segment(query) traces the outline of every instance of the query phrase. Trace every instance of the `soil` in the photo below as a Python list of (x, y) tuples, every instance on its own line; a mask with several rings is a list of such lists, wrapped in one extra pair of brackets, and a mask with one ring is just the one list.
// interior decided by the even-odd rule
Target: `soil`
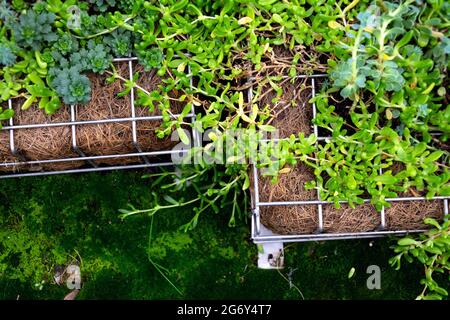
[[(255, 77), (260, 89), (257, 95), (257, 102), (260, 109), (269, 111), (271, 119), (267, 124), (275, 126), (278, 130), (279, 137), (272, 135), (272, 138), (287, 138), (292, 134), (296, 135), (300, 132), (304, 132), (306, 136), (314, 132), (310, 121), (313, 116), (313, 112), (312, 105), (308, 102), (312, 97), (312, 84), (310, 80), (298, 78), (294, 80), (289, 77), (289, 70), (292, 64), (293, 54), (288, 49), (277, 46), (273, 48), (272, 52), (266, 54), (263, 65), (265, 66)], [(277, 96), (277, 92), (268, 80), (269, 77), (281, 75), (285, 77), (277, 81), (272, 81), (283, 90), (281, 96)], [(254, 90), (258, 91), (255, 85)]]
[[(14, 140), (16, 149), (21, 156), (28, 160), (47, 160), (65, 157), (76, 157), (77, 155), (71, 150), (71, 136), (70, 127), (50, 127), (48, 128), (18, 129), (14, 131)], [(67, 106), (63, 106), (57, 114), (51, 116), (47, 115), (34, 104), (28, 110), (24, 111), (20, 108), (23, 101), (18, 100), (13, 103), (13, 107), (15, 112), (14, 121), (14, 125), (39, 124), (45, 123), (66, 122), (70, 120), (70, 111)], [(80, 167), (85, 162), (79, 161), (72, 161), (74, 162), (56, 163), (26, 166), (22, 165), (14, 167), (3, 167), (1, 171), (39, 171), (43, 169), (54, 170), (61, 170)], [(1, 145), (2, 161), (15, 162), (19, 159), (12, 156), (9, 150), (9, 131), (2, 131), (0, 137)]]
[(290, 172), (279, 175), (277, 184), (272, 183), (270, 177), (260, 177), (259, 185), (260, 195), (260, 200), (265, 202), (280, 201), (290, 201), (313, 200), (317, 200), (317, 193), (315, 189), (311, 190), (305, 190), (304, 183), (308, 181), (314, 180), (314, 175), (311, 168), (300, 162), (296, 167), (292, 168)]
[(268, 106), (271, 114), (274, 118), (269, 124), (278, 128), (279, 138), (288, 138), (291, 134), (298, 135), (299, 132), (303, 132), (306, 136), (313, 133), (313, 128), (310, 122), (313, 116), (313, 112), (312, 105), (308, 102), (312, 97), (312, 93), (311, 84), (303, 79), (300, 80), (297, 80), (293, 83), (286, 81), (281, 86), (283, 93), (281, 97), (277, 100), (276, 92), (267, 88), (262, 90), (262, 98), (260, 102), (260, 107)]

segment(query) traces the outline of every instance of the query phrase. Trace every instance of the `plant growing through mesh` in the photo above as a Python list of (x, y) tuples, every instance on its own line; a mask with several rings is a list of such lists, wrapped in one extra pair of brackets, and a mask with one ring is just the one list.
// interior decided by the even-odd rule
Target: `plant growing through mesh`
[[(424, 277), (420, 282), (423, 286), (422, 292), (417, 296), (416, 300), (440, 300), (448, 297), (448, 291), (444, 288), (448, 286), (448, 280), (450, 276), (450, 221), (446, 221), (441, 224), (432, 218), (426, 218), (425, 223), (433, 228), (428, 231), (415, 237), (408, 236), (397, 241), (397, 243), (393, 248), (396, 255), (389, 260), (390, 265), (400, 271), (402, 259), (409, 263), (418, 262), (424, 266)], [(435, 278), (439, 278), (443, 281), (439, 284)]]

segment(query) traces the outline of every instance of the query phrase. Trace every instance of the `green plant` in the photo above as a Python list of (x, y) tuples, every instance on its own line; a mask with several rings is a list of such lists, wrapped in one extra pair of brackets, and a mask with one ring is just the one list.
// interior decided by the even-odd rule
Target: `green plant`
[(132, 51), (132, 34), (129, 30), (119, 29), (113, 32), (109, 35), (104, 37), (103, 44), (110, 47), (112, 52), (115, 57), (125, 57), (130, 55)]
[(5, 66), (9, 66), (13, 65), (17, 57), (16, 56), (13, 52), (10, 47), (4, 44), (0, 44), (0, 64), (4, 65)]
[(57, 36), (52, 27), (56, 17), (53, 13), (44, 12), (42, 13), (38, 13), (33, 10), (29, 10), (20, 16), (18, 21), (13, 23), (11, 27), (14, 35), (14, 39), (17, 44), (22, 47), (28, 49), (28, 48), (39, 51), (47, 43), (52, 43), (57, 40)]
[(163, 55), (161, 50), (159, 48), (155, 47), (153, 48), (147, 49), (140, 51), (137, 52), (138, 57), (140, 62), (145, 68), (146, 71), (149, 71), (151, 69), (160, 67), (163, 59)]
[[(397, 241), (397, 245), (393, 247), (394, 251), (397, 255), (393, 257), (389, 260), (390, 265), (397, 270), (400, 270), (402, 258), (410, 263), (417, 261), (423, 264), (425, 276), (420, 282), (424, 287), (422, 291), (416, 299), (421, 300), (440, 300), (448, 296), (448, 291), (444, 288), (448, 286), (450, 278), (450, 221), (446, 221), (440, 224), (434, 218), (426, 218), (425, 223), (431, 227), (429, 231), (414, 237), (408, 236)], [(441, 285), (435, 280), (438, 276), (442, 281)]]
[(109, 53), (106, 47), (102, 44), (97, 44), (92, 40), (87, 43), (87, 48), (82, 50), (80, 54), (82, 58), (85, 62), (85, 69), (90, 70), (96, 73), (103, 73), (110, 65), (112, 58)]
[[(264, 95), (272, 90), (276, 96), (271, 102), (275, 105), (283, 94), (283, 84), (294, 83), (296, 75), (328, 70), (331, 82), (323, 86), (314, 101), (317, 107), (316, 123), (331, 139), (318, 142), (316, 136), (294, 135), (276, 145), (268, 143), (256, 158), (259, 167), (276, 182), (278, 174), (288, 171), (290, 167), (302, 161), (313, 168), (317, 183), (308, 181), (307, 188), (316, 188), (323, 199), (333, 201), (338, 207), (340, 201), (347, 201), (354, 207), (368, 194), (378, 210), (390, 205), (385, 199), (414, 188), (428, 197), (450, 194), (448, 160), (450, 156), (444, 145), (450, 133), (446, 72), (449, 48), (447, 4), (442, 1), (297, 0), (280, 2), (272, 0), (165, 1), (105, 1), (47, 0), (31, 5), (18, 1), (0, 8), (3, 63), (0, 84), (2, 100), (24, 98), (23, 110), (36, 103), (49, 114), (56, 112), (62, 101), (67, 104), (88, 102), (90, 91), (88, 72), (106, 73), (111, 81), (122, 81), (125, 89), (118, 95), (123, 96), (136, 89), (136, 104), (161, 113), (162, 123), (155, 133), (161, 139), (176, 131), (183, 144), (189, 144), (189, 138), (182, 128), (193, 126), (201, 135), (208, 131), (212, 141), (202, 151), (210, 157), (220, 157), (220, 145), (237, 130), (243, 131), (242, 140), (228, 147), (236, 152), (229, 160), (236, 160), (217, 170), (205, 162), (194, 168), (183, 167), (182, 177), (194, 175), (202, 193), (207, 180), (212, 178), (211, 194), (204, 198), (196, 193), (189, 201), (199, 204), (200, 211), (219, 195), (226, 199), (233, 198), (238, 185), (247, 190), (249, 183), (247, 160), (258, 150), (254, 131), (266, 132), (275, 130), (271, 123), (278, 114), (262, 103)], [(153, 68), (163, 83), (150, 92), (137, 84), (138, 74), (131, 79), (119, 75), (112, 64), (112, 57), (134, 55), (147, 72)], [(195, 106), (197, 113), (193, 124), (183, 119)], [(174, 103), (185, 104), (180, 117), (175, 118)], [(165, 207), (155, 198), (151, 214)], [(288, 56), (277, 59), (275, 51), (283, 48)], [(245, 95), (251, 86), (254, 94), (251, 102)], [(47, 23), (36, 28), (32, 17)], [(174, 201), (180, 206), (192, 202)], [(75, 4), (79, 12), (72, 12)]]
[(57, 52), (62, 55), (66, 55), (70, 53), (77, 52), (79, 48), (78, 40), (71, 35), (66, 33), (63, 34), (59, 35), (58, 40), (54, 43), (52, 51)]
[(88, 0), (88, 2), (92, 4), (94, 8), (95, 8), (100, 11), (103, 12), (107, 11), (110, 7), (114, 7), (116, 5), (116, 1), (114, 0)]
[(89, 79), (84, 75), (80, 74), (80, 70), (74, 66), (70, 68), (61, 70), (52, 81), (52, 85), (59, 96), (61, 96), (65, 104), (67, 105), (80, 103), (83, 104), (87, 103), (90, 99), (91, 88)]
[[(247, 208), (248, 201), (247, 194), (242, 192), (249, 188), (249, 184), (248, 177), (242, 166), (227, 167), (225, 170), (203, 163), (204, 164), (193, 166), (186, 166), (184, 170), (170, 171), (144, 176), (148, 178), (152, 177), (156, 178), (152, 183), (153, 186), (158, 186), (167, 193), (162, 198), (157, 194), (153, 192), (151, 198), (152, 204), (149, 209), (136, 209), (131, 204), (129, 209), (120, 209), (122, 219), (136, 215), (143, 215), (153, 216), (160, 211), (168, 209), (194, 205), (193, 210), (194, 215), (190, 221), (180, 228), (186, 231), (195, 228), (198, 223), (201, 214), (207, 210), (211, 210), (217, 214), (226, 207), (232, 207), (228, 224), (234, 227), (237, 218), (243, 218), (245, 215), (242, 208)], [(240, 206), (239, 203), (244, 203), (244, 206)], [(190, 194), (189, 197), (182, 196)], [(241, 181), (246, 181), (243, 185)]]

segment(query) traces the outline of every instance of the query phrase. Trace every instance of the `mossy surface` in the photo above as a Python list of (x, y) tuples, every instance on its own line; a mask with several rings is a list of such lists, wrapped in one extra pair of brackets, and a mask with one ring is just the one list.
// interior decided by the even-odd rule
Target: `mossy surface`
[[(301, 299), (300, 293), (276, 271), (260, 270), (256, 268), (257, 247), (249, 241), (249, 226), (242, 220), (235, 229), (227, 226), (227, 212), (220, 215), (209, 213), (204, 215), (195, 229), (187, 233), (179, 231), (179, 226), (189, 221), (193, 211), (189, 208), (160, 212), (154, 217), (152, 239), (149, 245), (150, 217), (132, 217), (123, 221), (119, 219), (119, 209), (130, 203), (139, 208), (148, 206), (149, 183), (140, 178), (142, 172), (114, 172), (107, 173), (0, 180), (0, 299), (61, 299), (70, 291), (64, 286), (52, 285), (52, 272), (54, 264), (63, 264), (75, 259), (80, 260), (83, 285), (77, 299)], [(373, 240), (335, 241), (286, 245), (286, 267), (281, 272), (299, 288), (306, 299), (413, 299), (421, 290), (419, 282), (423, 272), (419, 265), (407, 265), (397, 272), (387, 265), (392, 254), (389, 238)], [(366, 270), (369, 265), (378, 265), (381, 269), (381, 290), (368, 290), (366, 284), (368, 276)], [(183, 294), (182, 296), (167, 282), (149, 261), (148, 256), (166, 270), (165, 274)], [(356, 274), (348, 280), (348, 272), (354, 266)], [(43, 279), (42, 289), (37, 288)]]

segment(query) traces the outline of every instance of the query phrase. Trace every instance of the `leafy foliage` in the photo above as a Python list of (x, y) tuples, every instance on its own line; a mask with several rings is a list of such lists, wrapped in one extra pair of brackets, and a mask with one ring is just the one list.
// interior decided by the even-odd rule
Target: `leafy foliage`
[(77, 39), (72, 36), (72, 35), (64, 33), (58, 37), (58, 39), (53, 46), (53, 50), (61, 54), (61, 55), (65, 55), (70, 53), (75, 52), (79, 49), (79, 45)]
[(116, 3), (116, 0), (88, 0), (94, 7), (95, 8), (100, 11), (103, 12), (107, 11), (110, 7), (114, 7)]
[[(236, 220), (246, 218), (243, 209), (246, 210), (248, 202), (247, 195), (240, 191), (248, 188), (248, 183), (241, 184), (246, 179), (239, 179), (248, 175), (243, 171), (233, 171), (237, 168), (226, 168), (226, 171), (219, 168), (208, 166), (205, 162), (198, 167), (194, 166), (187, 166), (182, 170), (170, 171), (159, 174), (151, 175), (147, 175), (146, 178), (157, 177), (152, 184), (154, 187), (159, 186), (160, 189), (171, 193), (174, 197), (168, 194), (164, 195), (162, 198), (156, 193), (152, 193), (151, 199), (152, 203), (149, 209), (136, 209), (131, 204), (129, 209), (121, 209), (121, 218), (127, 218), (136, 215), (147, 215), (152, 217), (160, 211), (175, 208), (179, 208), (187, 206), (196, 205), (193, 209), (194, 214), (191, 220), (180, 228), (186, 231), (194, 229), (197, 225), (202, 213), (211, 210), (218, 215), (222, 209), (231, 208), (231, 213), (228, 224), (231, 226), (236, 226)], [(191, 195), (187, 198), (179, 195)], [(244, 203), (244, 206), (240, 207), (239, 203)]]
[(89, 79), (84, 75), (80, 74), (80, 70), (75, 67), (69, 67), (71, 68), (61, 70), (52, 81), (52, 85), (59, 96), (61, 96), (65, 104), (69, 105), (72, 104), (78, 104), (76, 103), (86, 104), (90, 99), (91, 88)]
[(39, 50), (47, 43), (51, 43), (57, 40), (57, 36), (52, 27), (56, 17), (54, 13), (48, 12), (38, 13), (33, 10), (30, 10), (19, 16), (19, 21), (12, 24), (12, 29), (16, 43), (23, 48), (30, 48), (33, 50)]
[(110, 47), (113, 55), (116, 57), (126, 57), (131, 55), (132, 51), (132, 34), (129, 30), (117, 29), (109, 35), (104, 37), (103, 44)]
[(146, 71), (148, 71), (154, 68), (156, 68), (160, 67), (163, 59), (163, 55), (161, 50), (157, 47), (153, 47), (153, 48), (142, 50), (137, 52), (138, 58), (139, 58), (139, 62), (144, 66)]
[(97, 73), (102, 73), (108, 68), (110, 64), (112, 59), (108, 52), (106, 47), (102, 44), (96, 44), (92, 41), (89, 41), (86, 49), (82, 50), (80, 54), (83, 59), (85, 59), (85, 69), (90, 70)]
[(397, 245), (393, 247), (394, 251), (398, 254), (388, 261), (396, 270), (400, 270), (402, 258), (410, 263), (417, 261), (424, 265), (425, 277), (419, 282), (424, 286), (422, 293), (415, 299), (422, 300), (440, 300), (448, 296), (448, 291), (441, 286), (435, 279), (437, 274), (441, 275), (443, 279), (443, 283), (448, 283), (448, 278), (450, 275), (450, 221), (446, 221), (440, 224), (434, 218), (426, 218), (424, 222), (434, 228), (425, 233), (415, 237), (408, 236), (397, 241)]
[(10, 66), (14, 64), (17, 57), (16, 56), (13, 52), (10, 47), (5, 44), (0, 44), (0, 64), (7, 66)]
[(10, 25), (16, 19), (16, 15), (15, 11), (11, 8), (10, 4), (5, 0), (1, 0), (0, 3), (0, 20), (6, 25)]
[[(266, 106), (261, 106), (261, 98), (267, 85), (282, 97), (281, 81), (294, 82), (297, 75), (329, 71), (331, 83), (323, 86), (314, 101), (317, 107), (316, 124), (331, 137), (318, 143), (316, 136), (295, 135), (280, 143), (280, 150), (267, 145), (267, 154), (258, 155), (259, 164), (274, 181), (284, 166), (304, 162), (314, 169), (317, 183), (309, 183), (308, 187), (318, 189), (323, 199), (333, 201), (339, 207), (339, 201), (349, 201), (352, 206), (361, 203), (363, 195), (369, 195), (373, 204), (380, 210), (389, 205), (385, 199), (414, 188), (428, 197), (449, 194), (448, 150), (443, 146), (450, 135), (446, 72), (448, 65), (448, 5), (442, 1), (420, 1), (416, 0), (372, 2), (367, 0), (337, 2), (316, 0), (276, 2), (272, 0), (174, 1), (97, 1), (81, 2), (55, 0), (40, 2), (32, 7), (16, 3), (23, 10), (14, 28), (2, 24), (2, 34), (6, 43), (12, 43), (19, 32), (14, 30), (31, 26), (28, 16), (48, 15), (50, 29), (40, 30), (21, 40), (15, 63), (2, 69), (2, 99), (25, 96), (24, 109), (36, 102), (49, 113), (55, 112), (59, 97), (66, 103), (85, 103), (89, 97), (87, 72), (107, 73), (111, 80), (123, 81), (126, 87), (122, 95), (136, 88), (137, 104), (162, 113), (162, 126), (156, 131), (158, 137), (164, 138), (176, 130), (183, 142), (190, 141), (181, 128), (192, 126), (202, 134), (211, 129), (215, 138), (205, 149), (217, 146), (226, 139), (228, 130), (246, 129), (245, 140), (250, 138), (250, 130), (269, 131), (276, 129), (269, 124), (276, 115)], [(134, 79), (124, 79), (113, 67), (109, 70), (113, 56), (136, 55), (146, 70), (155, 69), (163, 84), (151, 92), (139, 86)], [(248, 188), (248, 165), (234, 164), (224, 169), (228, 173), (220, 177), (228, 181), (241, 180), (243, 190)], [(273, 62), (275, 47), (281, 47), (293, 54), (291, 61), (283, 61), (280, 76), (268, 76), (266, 72), (276, 66)], [(181, 115), (187, 115), (194, 106), (198, 110), (193, 124), (173, 115), (172, 105), (178, 101), (185, 105)], [(211, 164), (201, 163), (194, 172), (210, 173)], [(8, 6), (2, 15), (14, 22), (16, 13)], [(252, 102), (244, 98), (250, 85), (254, 89)], [(79, 15), (70, 13), (69, 6), (75, 3), (79, 5)], [(241, 160), (248, 157), (252, 150), (245, 148)], [(198, 198), (201, 205), (209, 205), (209, 199)], [(33, 52), (27, 49), (39, 43), (40, 49)], [(216, 191), (221, 189), (219, 181), (214, 179)], [(393, 165), (401, 165), (401, 170), (393, 171)], [(226, 198), (233, 194), (226, 191), (222, 195)], [(241, 150), (240, 143), (230, 147)], [(74, 18), (79, 18), (79, 24), (73, 25)], [(185, 169), (188, 177), (192, 171)]]

